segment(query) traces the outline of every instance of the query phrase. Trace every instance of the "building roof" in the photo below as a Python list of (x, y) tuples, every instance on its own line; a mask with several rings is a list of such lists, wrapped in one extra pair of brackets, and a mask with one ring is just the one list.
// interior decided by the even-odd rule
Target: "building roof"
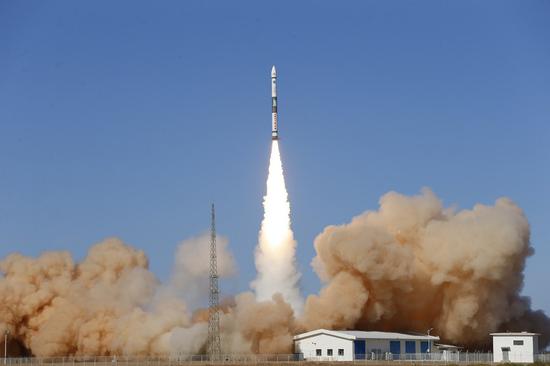
[(293, 339), (296, 340), (302, 339), (322, 334), (330, 335), (336, 337), (351, 340), (357, 339), (355, 337), (341, 332), (339, 331), (335, 331), (323, 329), (318, 329), (316, 330), (315, 330), (300, 334), (294, 336)]
[(441, 350), (459, 350), (464, 348), (459, 346), (454, 345), (444, 344), (440, 344), (436, 343), (435, 346), (437, 348)]
[(391, 332), (373, 331), (340, 331), (338, 332), (354, 336), (357, 339), (404, 339), (427, 340), (439, 340), (439, 336), (433, 336), (413, 334), (408, 334)]
[(321, 334), (325, 334), (340, 338), (352, 340), (359, 339), (390, 339), (394, 340), (397, 339), (420, 340), (439, 340), (438, 336), (418, 335), (408, 334), (391, 332), (371, 331), (340, 330), (336, 331), (323, 329), (319, 329), (294, 336), (294, 340), (302, 339)]
[(492, 333), (489, 335), (494, 336), (538, 336), (541, 334), (537, 333), (533, 333), (524, 331), (520, 332), (504, 332)]

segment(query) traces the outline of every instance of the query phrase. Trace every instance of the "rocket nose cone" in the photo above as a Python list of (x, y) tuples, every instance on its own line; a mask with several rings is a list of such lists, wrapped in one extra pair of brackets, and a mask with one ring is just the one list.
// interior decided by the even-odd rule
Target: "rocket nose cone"
[(273, 66), (271, 72), (271, 76), (272, 78), (277, 76), (276, 73), (276, 69), (274, 65)]

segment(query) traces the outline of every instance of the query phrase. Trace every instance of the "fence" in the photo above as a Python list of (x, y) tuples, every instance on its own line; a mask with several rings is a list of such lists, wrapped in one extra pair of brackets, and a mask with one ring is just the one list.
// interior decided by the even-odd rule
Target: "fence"
[(493, 353), (465, 352), (444, 352), (422, 353), (417, 353), (393, 354), (389, 352), (381, 353), (372, 352), (365, 354), (354, 354), (355, 361), (417, 361), (413, 363), (427, 362), (438, 363), (451, 363), (493, 363)]
[[(177, 355), (148, 357), (126, 356), (87, 356), (41, 358), (37, 357), (19, 358), (8, 358), (0, 359), (0, 366), (4, 364), (8, 366), (162, 366), (207, 365), (249, 365), (264, 364), (262, 365), (291, 363), (312, 364), (319, 362), (334, 362), (338, 361), (338, 357), (307, 357), (307, 362), (302, 354), (279, 354), (269, 355), (239, 354), (223, 355), (211, 360), (207, 355)], [(338, 362), (340, 364), (370, 364), (399, 365), (432, 364), (436, 365), (447, 364), (489, 364), (494, 362), (492, 353), (459, 352), (461, 353), (433, 353), (411, 354), (372, 353), (363, 355), (355, 355), (355, 360)], [(535, 362), (550, 363), (550, 354), (536, 354)]]

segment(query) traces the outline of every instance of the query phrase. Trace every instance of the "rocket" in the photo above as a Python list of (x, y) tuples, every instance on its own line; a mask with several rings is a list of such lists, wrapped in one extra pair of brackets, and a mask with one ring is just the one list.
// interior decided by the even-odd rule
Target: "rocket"
[(278, 124), (277, 103), (277, 87), (276, 82), (277, 78), (276, 69), (273, 65), (271, 72), (271, 80), (272, 102), (272, 140), (278, 140)]

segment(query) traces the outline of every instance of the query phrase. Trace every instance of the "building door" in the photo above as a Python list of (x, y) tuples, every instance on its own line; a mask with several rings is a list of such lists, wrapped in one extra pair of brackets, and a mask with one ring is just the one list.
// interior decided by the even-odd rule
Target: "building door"
[(354, 343), (354, 359), (365, 359), (366, 351), (366, 341), (364, 340), (355, 340)]
[(400, 352), (401, 350), (400, 345), (400, 341), (390, 341), (390, 352), (393, 356), (393, 359), (399, 359)]
[(502, 352), (502, 361), (505, 362), (509, 362), (510, 360), (510, 355), (509, 357), (510, 349), (509, 347), (503, 347), (501, 348)]

